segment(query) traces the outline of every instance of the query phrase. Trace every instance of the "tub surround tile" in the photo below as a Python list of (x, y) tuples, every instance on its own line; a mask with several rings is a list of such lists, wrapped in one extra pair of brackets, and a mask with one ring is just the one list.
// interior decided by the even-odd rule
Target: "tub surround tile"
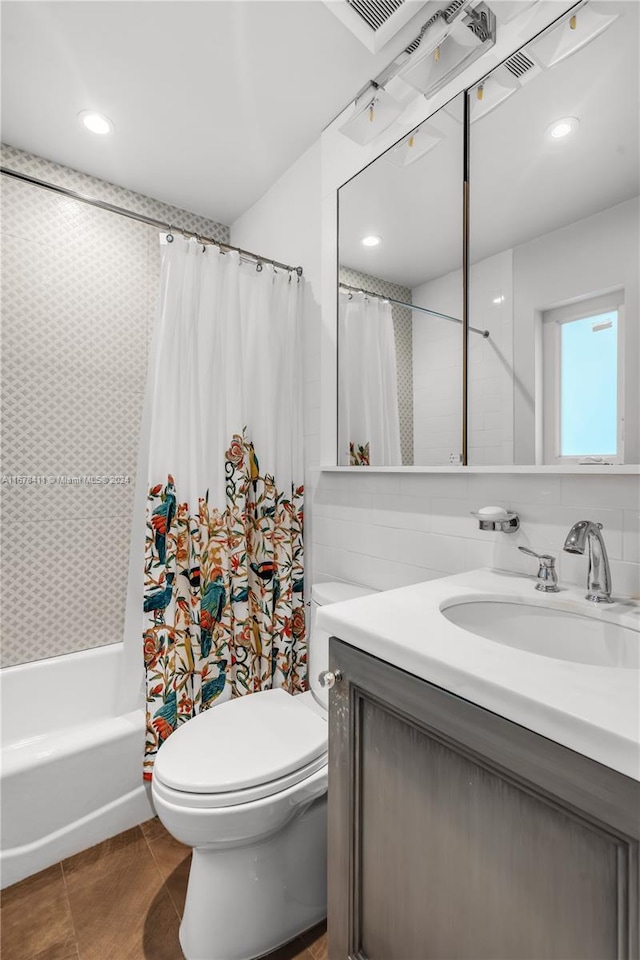
[[(105, 645), (122, 639), (128, 570), (130, 526), (128, 517), (109, 519), (49, 521), (43, 523), (3, 524), (0, 545), (3, 557), (12, 559), (3, 564), (1, 572), (3, 603), (3, 636), (2, 667)], [(40, 607), (42, 584), (46, 584), (48, 629), (44, 640), (36, 634), (37, 642), (31, 640), (25, 612)], [(96, 558), (100, 558), (100, 578), (96, 581)], [(73, 590), (68, 589), (73, 578)]]
[[(3, 665), (12, 665), (119, 641), (122, 635), (133, 493), (150, 337), (155, 317), (160, 267), (158, 229), (4, 177), (0, 200), (3, 247), (2, 300), (3, 327), (2, 376), (3, 474), (40, 476), (131, 475), (130, 485), (101, 487), (57, 486), (3, 488), (4, 581), (1, 588), (8, 605), (4, 622)], [(101, 198), (225, 241), (229, 239), (228, 227), (3, 144), (3, 162), (11, 168)], [(33, 584), (46, 584), (49, 622), (46, 643), (26, 625), (25, 612), (41, 604)], [(100, 557), (100, 583), (89, 583), (87, 570), (94, 570)], [(30, 541), (26, 559), (21, 546), (23, 539)]]
[(1, 954), (8, 960), (36, 960), (66, 960), (65, 948), (72, 958), (74, 953), (69, 953), (70, 945), (74, 943), (74, 928), (61, 865), (57, 864), (2, 891), (1, 902)]

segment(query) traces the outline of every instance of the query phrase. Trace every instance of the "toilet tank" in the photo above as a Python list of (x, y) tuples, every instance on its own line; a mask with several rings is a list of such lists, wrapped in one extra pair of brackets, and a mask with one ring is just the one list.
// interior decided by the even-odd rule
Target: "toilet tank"
[(319, 675), (328, 668), (328, 646), (329, 634), (317, 626), (317, 611), (319, 607), (325, 604), (340, 602), (373, 594), (379, 591), (362, 586), (341, 582), (332, 582), (315, 583), (312, 587), (310, 626), (308, 646), (308, 667), (309, 685), (314, 697), (318, 703), (326, 709), (328, 708), (328, 690), (320, 686)]

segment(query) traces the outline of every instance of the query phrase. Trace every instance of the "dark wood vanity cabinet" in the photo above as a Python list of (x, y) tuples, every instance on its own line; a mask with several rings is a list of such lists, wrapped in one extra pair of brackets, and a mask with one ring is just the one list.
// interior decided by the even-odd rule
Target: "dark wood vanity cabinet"
[(640, 783), (333, 638), (330, 644), (330, 669), (342, 675), (331, 691), (329, 717), (329, 958), (335, 960), (592, 960), (639, 957), (638, 932)]

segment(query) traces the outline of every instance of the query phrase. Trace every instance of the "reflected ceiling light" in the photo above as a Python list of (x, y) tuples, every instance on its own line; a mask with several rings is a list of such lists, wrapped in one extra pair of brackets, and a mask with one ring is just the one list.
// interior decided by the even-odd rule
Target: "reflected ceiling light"
[(356, 143), (362, 145), (368, 144), (387, 128), (401, 113), (404, 108), (386, 90), (372, 82), (364, 92), (356, 99), (353, 114), (340, 128), (340, 132)]
[(602, 13), (597, 11), (589, 4), (585, 4), (575, 13), (565, 18), (554, 30), (544, 35), (530, 47), (535, 55), (545, 66), (550, 67), (570, 56), (600, 35), (618, 18), (619, 13)]
[(438, 21), (427, 30), (419, 45), (400, 72), (401, 78), (428, 98), (433, 95), (455, 76), (495, 43), (495, 16), (484, 3), (480, 3), (450, 24)]
[(113, 131), (114, 126), (111, 120), (103, 114), (93, 111), (85, 110), (78, 113), (78, 118), (84, 126), (87, 129), (93, 133), (101, 135), (105, 135)]
[(470, 111), (471, 123), (487, 114), (519, 89), (519, 83), (502, 67), (493, 73), (471, 90), (470, 97)]
[(376, 246), (380, 244), (382, 239), (380, 236), (374, 235), (367, 235), (361, 239), (361, 245), (368, 247), (372, 247)]
[(385, 154), (385, 159), (398, 166), (405, 167), (425, 155), (444, 139), (443, 135), (433, 127), (424, 123), (412, 131), (395, 146)]
[(492, 300), (493, 304), (499, 305), (505, 301), (505, 295), (501, 295), (496, 297)]
[(575, 131), (579, 125), (579, 120), (575, 117), (566, 117), (554, 121), (547, 127), (546, 132), (549, 137), (554, 140), (558, 140), (563, 139)]

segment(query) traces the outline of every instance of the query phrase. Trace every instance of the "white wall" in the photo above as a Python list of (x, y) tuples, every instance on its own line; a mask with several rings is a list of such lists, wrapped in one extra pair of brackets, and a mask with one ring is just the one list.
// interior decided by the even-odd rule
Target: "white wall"
[(640, 462), (638, 370), (640, 366), (640, 323), (638, 277), (639, 247), (639, 201), (637, 197), (515, 248), (514, 253), (514, 361), (518, 376), (515, 393), (516, 436), (515, 463), (535, 463), (534, 437), (535, 345), (535, 321), (542, 311), (621, 288), (625, 290), (625, 364), (626, 424), (625, 461), (632, 464)]
[[(319, 463), (335, 463), (335, 293), (337, 278), (337, 218), (336, 189), (399, 135), (391, 129), (385, 141), (362, 150), (338, 134), (334, 124), (232, 228), (232, 242), (287, 261), (303, 263), (308, 285), (305, 324), (305, 396), (307, 585), (315, 579), (337, 578), (385, 589), (486, 565), (535, 573), (535, 563), (516, 551), (519, 543), (558, 555), (560, 578), (566, 582), (586, 582), (586, 560), (560, 551), (570, 525), (582, 517), (602, 521), (610, 556), (615, 591), (640, 596), (640, 490), (637, 476), (555, 476), (547, 475), (375, 473), (360, 469), (322, 473)], [(491, 502), (518, 509), (523, 526), (517, 535), (481, 534), (469, 512)], [(527, 37), (503, 34), (489, 58), (475, 65), (478, 76), (516, 49)], [(539, 16), (550, 22), (567, 4), (539, 4)], [(458, 90), (475, 79), (469, 70), (459, 81)], [(425, 114), (441, 105), (438, 97), (425, 104)], [(442, 102), (458, 91), (444, 90)], [(545, 25), (537, 22), (529, 26), (532, 32)], [(321, 398), (323, 418), (322, 433), (320, 419)]]
[[(307, 584), (316, 579), (341, 579), (385, 589), (486, 565), (535, 573), (535, 563), (516, 551), (520, 543), (558, 556), (561, 581), (586, 583), (586, 559), (561, 552), (565, 536), (574, 521), (585, 518), (602, 521), (611, 563), (615, 591), (640, 596), (640, 494), (637, 476), (553, 476), (547, 475), (376, 473), (356, 469), (339, 472), (320, 472), (320, 365), (321, 343), (320, 316), (320, 152), (317, 144), (286, 172), (273, 188), (232, 226), (232, 242), (304, 266), (307, 285), (305, 328), (305, 396)], [(507, 506), (520, 512), (522, 527), (517, 535), (481, 533), (469, 512), (487, 503)]]
[[(488, 329), (491, 335), (488, 340), (473, 332), (470, 338), (468, 381), (470, 405), (469, 430), (469, 463), (475, 465), (503, 465), (513, 463), (512, 312), (512, 254), (509, 249), (470, 266), (470, 324), (480, 330)], [(414, 314), (414, 411), (416, 464), (445, 464), (459, 461), (455, 459), (461, 448), (462, 396), (462, 331), (460, 326), (425, 315)], [(462, 316), (462, 270), (457, 270), (413, 289), (413, 302), (458, 318)]]
[[(462, 444), (462, 326), (425, 314), (414, 312), (413, 319), (414, 464), (419, 465), (443, 465), (460, 463)], [(414, 288), (412, 294), (412, 303), (458, 318), (462, 317), (462, 274), (458, 270)]]

